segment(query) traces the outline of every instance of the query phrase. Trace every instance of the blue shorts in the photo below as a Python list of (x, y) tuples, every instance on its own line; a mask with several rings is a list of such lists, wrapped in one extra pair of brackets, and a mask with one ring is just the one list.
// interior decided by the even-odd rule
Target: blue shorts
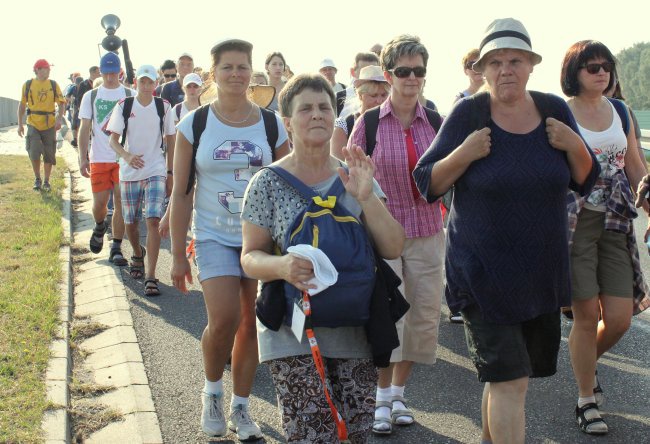
[(197, 267), (199, 272), (198, 277), (200, 282), (216, 277), (231, 276), (247, 278), (241, 266), (241, 247), (233, 247), (225, 246), (214, 240), (198, 241), (195, 241), (195, 255)]
[(166, 194), (166, 176), (154, 176), (138, 181), (120, 181), (120, 186), (123, 217), (125, 224), (132, 224), (142, 219), (142, 212), (143, 198), (144, 196), (145, 216), (146, 219), (153, 218), (162, 218), (164, 201)]

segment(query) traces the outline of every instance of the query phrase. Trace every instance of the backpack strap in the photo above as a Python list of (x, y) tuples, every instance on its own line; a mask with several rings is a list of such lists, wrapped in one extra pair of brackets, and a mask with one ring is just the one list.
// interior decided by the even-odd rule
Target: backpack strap
[(300, 180), (292, 174), (283, 168), (276, 166), (268, 166), (268, 168), (282, 178), (286, 182), (291, 186), (297, 190), (302, 197), (309, 201), (311, 201), (313, 197), (318, 197), (319, 195), (310, 187), (306, 185)]
[(274, 112), (261, 107), (260, 109), (264, 123), (265, 130), (268, 144), (271, 150), (272, 157), (272, 161), (276, 161), (276, 146), (278, 139), (279, 135), (279, 131), (276, 117)]
[(154, 100), (160, 124), (159, 122), (161, 137), (161, 144), (160, 148), (164, 151), (164, 137), (165, 139), (164, 130), (164, 122), (165, 114), (164, 99), (158, 97), (154, 97)]
[(371, 157), (375, 147), (376, 143), (376, 135), (378, 127), (379, 119), (379, 114), (380, 110), (379, 105), (367, 111), (363, 115), (365, 125), (366, 147), (366, 155)]
[(177, 104), (174, 107), (174, 111), (176, 115), (177, 120), (180, 120), (180, 116), (181, 112), (182, 102)]
[(434, 130), (436, 134), (438, 133), (442, 123), (442, 118), (438, 112), (433, 109), (424, 106), (424, 110), (428, 121)]
[(196, 178), (196, 156), (200, 141), (201, 136), (205, 129), (207, 123), (207, 119), (209, 111), (209, 104), (201, 106), (195, 110), (192, 124), (193, 142), (192, 146), (193, 150), (189, 176), (185, 194), (189, 194), (194, 185)]
[(120, 145), (124, 146), (126, 139), (127, 132), (128, 126), (128, 122), (132, 110), (134, 99), (133, 97), (126, 97), (123, 102), (123, 107), (122, 114), (124, 122), (124, 127), (121, 140)]
[(630, 128), (630, 124), (626, 105), (621, 101), (617, 99), (609, 98), (608, 99), (618, 113), (622, 123), (623, 130), (626, 136), (629, 135)]
[(489, 92), (481, 92), (468, 97), (466, 100), (468, 100), (470, 105), (470, 114), (471, 118), (470, 127), (470, 133), (488, 126), (491, 119), (490, 115)]
[(91, 105), (91, 123), (93, 122), (94, 118), (94, 103), (98, 93), (98, 88), (93, 88), (91, 91), (91, 97), (90, 95)]
[(338, 117), (341, 113), (344, 107), (346, 101), (347, 93), (347, 89), (342, 89), (336, 96), (336, 114)]
[(54, 102), (56, 102), (57, 94), (57, 84), (54, 80), (50, 79), (50, 81), (53, 93)]
[(25, 102), (31, 101), (32, 106), (34, 104), (32, 95), (31, 94), (31, 85), (33, 80), (31, 79), (30, 79), (26, 81), (24, 94)]
[(354, 126), (355, 122), (355, 118), (354, 114), (349, 114), (351, 115), (347, 116), (345, 120), (346, 124), (347, 132), (348, 136), (350, 135)]

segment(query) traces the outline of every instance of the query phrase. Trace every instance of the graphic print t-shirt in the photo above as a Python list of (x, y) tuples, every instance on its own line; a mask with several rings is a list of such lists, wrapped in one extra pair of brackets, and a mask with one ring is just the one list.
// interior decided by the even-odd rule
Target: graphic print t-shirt
[[(113, 89), (108, 89), (103, 86), (98, 88), (93, 111), (91, 101), (92, 89), (83, 95), (80, 106), (79, 115), (79, 119), (89, 119), (93, 118), (91, 134), (92, 135), (91, 144), (89, 150), (90, 163), (102, 163), (117, 162), (118, 157), (114, 150), (109, 146), (109, 138), (110, 132), (103, 131), (102, 128), (106, 125), (114, 107), (120, 100), (126, 97), (125, 88), (121, 85)], [(131, 91), (131, 95), (135, 96), (135, 91)]]
[[(272, 153), (268, 143), (262, 117), (255, 125), (242, 128), (234, 128), (226, 125), (217, 119), (214, 113), (210, 110), (205, 128), (197, 151), (196, 162), (196, 180), (192, 231), (198, 241), (213, 240), (227, 246), (240, 247), (242, 242), (240, 215), (242, 208), (244, 193), (252, 176), (264, 166), (272, 163)], [(193, 143), (192, 123), (194, 116), (193, 110), (178, 123), (177, 128), (189, 142)], [(276, 148), (282, 145), (287, 139), (287, 133), (279, 117), (276, 116), (278, 127), (278, 137)]]

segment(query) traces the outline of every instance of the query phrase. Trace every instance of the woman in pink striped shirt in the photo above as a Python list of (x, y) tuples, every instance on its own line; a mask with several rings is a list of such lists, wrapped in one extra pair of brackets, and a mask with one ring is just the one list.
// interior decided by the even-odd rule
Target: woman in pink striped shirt
[[(393, 425), (411, 425), (414, 421), (413, 412), (408, 408), (404, 395), (405, 386), (415, 362), (431, 365), (435, 362), (443, 285), (442, 274), (445, 245), (441, 212), (439, 203), (428, 204), (420, 195), (412, 178), (412, 172), (418, 160), (430, 145), (436, 133), (431, 122), (440, 123), (440, 116), (433, 111), (425, 110), (417, 101), (425, 79), (428, 52), (417, 36), (402, 35), (389, 42), (381, 53), (381, 63), (385, 78), (392, 87), (389, 97), (371, 117), (372, 111), (366, 112), (363, 117), (357, 120), (349, 140), (348, 148), (358, 144), (371, 155), (377, 167), (375, 177), (387, 196), (387, 206), (393, 217), (404, 226), (407, 238), (400, 258), (388, 262), (403, 281), (402, 293), (411, 305), (410, 311), (396, 324), (401, 346), (392, 352), (390, 367), (379, 370), (375, 417), (373, 431), (378, 434), (391, 434)], [(375, 144), (367, 138), (367, 128), (376, 127)], [(368, 124), (373, 118), (376, 125)]]

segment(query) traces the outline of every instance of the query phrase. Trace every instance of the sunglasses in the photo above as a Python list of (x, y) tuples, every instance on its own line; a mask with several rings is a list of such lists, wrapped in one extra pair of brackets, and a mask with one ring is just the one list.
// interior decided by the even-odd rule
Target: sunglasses
[(611, 62), (605, 62), (601, 63), (593, 63), (585, 64), (582, 68), (586, 69), (589, 74), (595, 74), (599, 73), (601, 68), (607, 73), (611, 73), (615, 66), (615, 63)]
[(426, 73), (426, 68), (422, 66), (412, 67), (405, 67), (401, 66), (403, 67), (398, 67), (388, 71), (392, 73), (399, 78), (407, 78), (413, 73), (417, 78), (421, 78), (425, 77)]
[(465, 69), (472, 69), (474, 63), (476, 63), (476, 60), (472, 60), (474, 61), (468, 61), (465, 65)]
[(174, 78), (178, 75), (176, 74), (164, 74), (164, 77), (167, 78)]

